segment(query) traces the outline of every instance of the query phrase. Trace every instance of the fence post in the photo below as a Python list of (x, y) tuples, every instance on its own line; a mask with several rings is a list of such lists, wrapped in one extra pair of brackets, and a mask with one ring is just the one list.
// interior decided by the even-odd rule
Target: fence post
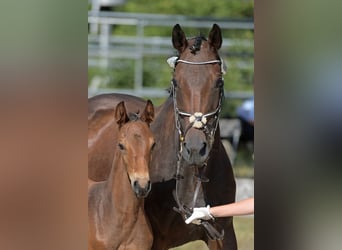
[(134, 85), (135, 91), (141, 91), (143, 88), (143, 55), (144, 45), (143, 41), (144, 37), (144, 25), (145, 25), (143, 20), (139, 20), (136, 27), (136, 51), (137, 53), (135, 61), (135, 72)]

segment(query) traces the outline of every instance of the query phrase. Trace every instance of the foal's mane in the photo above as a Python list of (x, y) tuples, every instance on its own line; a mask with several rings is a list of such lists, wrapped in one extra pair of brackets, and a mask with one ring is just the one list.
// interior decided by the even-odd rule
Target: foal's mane
[(139, 112), (139, 111), (136, 113), (129, 113), (128, 116), (129, 120), (132, 121), (138, 121), (140, 119)]

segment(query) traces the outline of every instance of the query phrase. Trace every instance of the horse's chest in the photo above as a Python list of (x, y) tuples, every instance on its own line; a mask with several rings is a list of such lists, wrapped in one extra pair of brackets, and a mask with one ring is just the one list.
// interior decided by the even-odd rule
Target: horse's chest
[(113, 232), (111, 241), (112, 243), (110, 249), (123, 249), (142, 250), (146, 250), (151, 248), (153, 237), (152, 239), (152, 234), (147, 223), (146, 222), (145, 218), (138, 218), (135, 220), (127, 221), (120, 226), (116, 228), (115, 232)]

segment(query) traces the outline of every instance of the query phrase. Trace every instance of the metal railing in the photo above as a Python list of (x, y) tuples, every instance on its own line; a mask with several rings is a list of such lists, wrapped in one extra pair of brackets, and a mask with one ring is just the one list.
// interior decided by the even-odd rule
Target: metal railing
[[(140, 96), (157, 97), (163, 97), (167, 96), (167, 92), (163, 89), (157, 88), (148, 88), (143, 85), (143, 57), (150, 55), (159, 56), (174, 55), (170, 37), (152, 36), (154, 37), (144, 35), (145, 27), (172, 27), (175, 23), (180, 23), (182, 27), (197, 28), (211, 28), (213, 23), (219, 24), (222, 30), (238, 29), (243, 30), (248, 29), (253, 31), (254, 27), (253, 20), (222, 19), (206, 18), (199, 18), (177, 15), (169, 15), (130, 13), (110, 12), (90, 11), (88, 14), (88, 24), (92, 27), (88, 35), (88, 67), (98, 67), (111, 68), (117, 59), (130, 59), (134, 60), (134, 89), (115, 89), (115, 92), (126, 93)], [(253, 48), (253, 41), (244, 39), (230, 39), (224, 38), (221, 51), (226, 54), (232, 46), (239, 46), (249, 48)], [(132, 36), (112, 36), (112, 28), (116, 25), (120, 25), (135, 26), (136, 33)], [(88, 92), (88, 96), (104, 93), (113, 92), (113, 89), (103, 88), (99, 88), (97, 83), (89, 85)], [(230, 98), (239, 98), (244, 99), (250, 97), (253, 93), (239, 92), (225, 94)], [(241, 68), (250, 68), (254, 66), (242, 61), (237, 66)], [(253, 54), (248, 57), (254, 58)]]

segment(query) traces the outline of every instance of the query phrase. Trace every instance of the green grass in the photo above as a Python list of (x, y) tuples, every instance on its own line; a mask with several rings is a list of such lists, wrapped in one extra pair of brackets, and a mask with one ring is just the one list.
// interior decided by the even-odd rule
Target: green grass
[(234, 166), (233, 168), (234, 176), (237, 178), (254, 178), (254, 167), (250, 166), (246, 166), (242, 165), (244, 166)]
[(199, 241), (194, 241), (183, 245), (179, 247), (169, 249), (176, 250), (208, 250), (208, 248), (206, 244), (202, 241), (201, 241), (197, 240)]
[(238, 245), (238, 249), (241, 250), (253, 250), (254, 248), (254, 217), (248, 216), (244, 216), (239, 217), (235, 217), (234, 220), (234, 226), (236, 234)]
[(250, 143), (246, 145), (240, 145), (237, 154), (235, 161), (233, 165), (234, 176), (238, 178), (254, 178), (254, 163), (253, 154), (254, 150), (253, 148), (253, 144)]
[[(235, 217), (234, 220), (234, 226), (236, 234), (237, 241), (238, 247), (239, 250), (253, 250), (254, 248), (254, 217), (252, 216), (243, 216), (239, 217)], [(173, 248), (171, 249), (174, 250), (208, 250), (208, 248), (204, 242), (202, 241), (195, 241), (188, 243), (179, 247)]]

